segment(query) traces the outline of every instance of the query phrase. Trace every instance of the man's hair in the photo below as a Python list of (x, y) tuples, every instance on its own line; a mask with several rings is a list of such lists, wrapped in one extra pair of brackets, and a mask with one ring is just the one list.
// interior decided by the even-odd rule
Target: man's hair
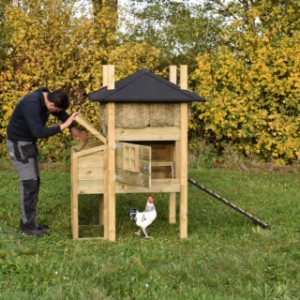
[(67, 93), (61, 90), (55, 90), (57, 91), (49, 92), (48, 95), (48, 100), (53, 103), (54, 103), (55, 107), (65, 110), (69, 107), (69, 99)]

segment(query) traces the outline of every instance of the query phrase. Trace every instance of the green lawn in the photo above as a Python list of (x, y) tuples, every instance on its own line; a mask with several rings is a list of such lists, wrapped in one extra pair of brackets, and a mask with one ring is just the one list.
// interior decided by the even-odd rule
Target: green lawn
[[(252, 222), (228, 207), (189, 184), (189, 237), (185, 240), (179, 240), (179, 224), (173, 225), (168, 224), (168, 196), (164, 194), (154, 194), (158, 217), (149, 230), (152, 240), (145, 240), (134, 237), (135, 226), (127, 217), (127, 210), (131, 205), (143, 210), (147, 198), (144, 194), (130, 195), (117, 195), (117, 242), (113, 243), (101, 240), (73, 241), (71, 236), (70, 219), (70, 173), (63, 168), (47, 168), (42, 171), (42, 181), (39, 206), (39, 220), (50, 224), (50, 235), (43, 238), (36, 238), (23, 235), (18, 231), (19, 219), (18, 180), (16, 175), (7, 164), (1, 163), (0, 169), (0, 299), (8, 300), (21, 299), (163, 299), (258, 299), (299, 299), (300, 283), (300, 200), (299, 191), (300, 183), (299, 170), (286, 172), (271, 172), (254, 170), (244, 171), (233, 169), (210, 169), (190, 170), (190, 177), (272, 226), (272, 230), (265, 230), (256, 226)], [(94, 222), (97, 209), (97, 196), (86, 196), (81, 199), (80, 221), (86, 224)]]

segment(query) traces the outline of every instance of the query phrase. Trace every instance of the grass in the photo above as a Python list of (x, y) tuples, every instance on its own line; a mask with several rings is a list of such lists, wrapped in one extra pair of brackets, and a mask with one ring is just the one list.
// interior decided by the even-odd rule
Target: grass
[[(127, 218), (127, 208), (133, 206), (142, 209), (146, 201), (146, 195), (118, 195), (117, 210), (117, 242), (113, 243), (101, 240), (73, 241), (71, 236), (70, 219), (70, 175), (67, 168), (43, 168), (39, 207), (39, 221), (49, 223), (51, 234), (41, 239), (23, 235), (18, 230), (19, 219), (18, 178), (8, 163), (0, 162), (0, 299), (8, 300), (21, 299), (171, 299), (235, 300), (240, 299), (299, 299), (300, 277), (300, 231), (299, 170), (286, 172), (282, 170), (277, 172), (268, 172), (263, 170), (211, 169), (189, 170), (190, 177), (272, 226), (272, 230), (265, 230), (255, 226), (252, 222), (193, 186), (189, 184), (189, 237), (185, 240), (179, 240), (179, 225), (169, 225), (168, 220), (168, 196), (164, 194), (155, 194), (158, 217), (154, 224), (148, 230), (153, 239), (145, 240), (134, 237), (135, 225)], [(97, 203), (97, 197), (92, 195), (82, 199), (80, 222), (87, 223), (94, 220)]]

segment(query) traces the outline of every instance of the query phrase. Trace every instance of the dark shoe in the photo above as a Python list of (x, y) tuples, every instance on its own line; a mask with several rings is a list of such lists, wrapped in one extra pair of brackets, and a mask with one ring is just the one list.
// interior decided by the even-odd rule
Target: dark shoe
[(21, 228), (21, 231), (26, 234), (29, 235), (37, 236), (38, 237), (42, 237), (47, 234), (45, 231), (37, 229), (37, 228), (32, 229), (26, 228), (22, 227), (24, 228)]
[(49, 229), (49, 225), (47, 224), (36, 224), (36, 229), (41, 230), (45, 230)]
[(38, 229), (36, 224), (25, 224), (22, 222), (21, 221), (20, 227), (21, 231), (26, 234), (35, 236), (40, 237), (42, 237), (48, 233), (43, 230), (44, 229), (39, 228)]

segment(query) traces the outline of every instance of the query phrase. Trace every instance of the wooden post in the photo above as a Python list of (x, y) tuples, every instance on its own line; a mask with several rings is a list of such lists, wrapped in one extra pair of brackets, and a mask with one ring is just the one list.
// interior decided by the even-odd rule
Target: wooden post
[[(169, 223), (171, 224), (175, 224), (176, 222), (176, 192), (173, 192), (169, 194)], [(169, 79), (171, 83), (177, 84), (177, 68), (175, 65), (171, 65), (170, 68), (170, 72)], [(177, 177), (177, 172), (175, 172), (175, 176)]]
[(107, 86), (108, 82), (108, 67), (107, 65), (103, 65), (102, 70), (103, 68), (103, 87)]
[(171, 64), (170, 69), (169, 81), (175, 84), (177, 84), (177, 67), (176, 65), (172, 65)]
[(107, 146), (104, 150), (104, 168), (103, 170), (104, 174), (104, 178), (103, 182), (104, 186), (103, 199), (103, 215), (104, 235), (104, 239), (108, 240), (109, 238), (108, 230), (109, 220), (108, 216), (109, 206), (108, 186), (108, 175), (109, 177), (108, 170), (108, 149)]
[(188, 89), (188, 70), (187, 65), (180, 65), (180, 88), (186, 90)]
[[(108, 216), (107, 219), (107, 228), (108, 240), (112, 241), (116, 240), (116, 210), (115, 181), (115, 120), (115, 103), (112, 102), (107, 104), (108, 128), (108, 133), (107, 166), (107, 183), (105, 188), (106, 190), (106, 203), (108, 204), (107, 211)], [(115, 84), (114, 81), (114, 66), (110, 65), (108, 67), (108, 89), (114, 89)]]
[(115, 69), (114, 65), (108, 65), (107, 68), (107, 86), (108, 90), (112, 90), (115, 89)]
[(103, 225), (104, 227), (104, 199), (103, 194), (100, 194), (99, 197), (99, 202), (98, 215), (99, 225)]
[[(107, 209), (108, 205), (107, 201), (107, 197), (104, 197), (104, 193), (99, 196), (99, 225), (103, 225), (104, 227), (104, 239), (108, 239), (108, 225), (107, 215), (108, 217)], [(108, 82), (108, 66), (103, 64), (102, 68), (103, 72), (102, 73), (103, 79), (102, 77), (103, 82), (102, 86), (104, 87), (107, 86)], [(104, 171), (106, 175), (105, 169), (106, 171), (107, 169), (107, 161), (105, 158), (104, 163)], [(107, 177), (108, 176), (104, 176), (104, 186), (107, 186), (105, 185)], [(107, 157), (107, 151), (104, 151), (104, 157)], [(101, 112), (100, 104), (99, 107), (99, 116)]]
[[(188, 196), (187, 185), (188, 181), (187, 168), (188, 161), (187, 148), (188, 140), (187, 136), (188, 130), (188, 103), (181, 103), (181, 127), (180, 134), (181, 138), (180, 145), (180, 156), (181, 160), (180, 167), (180, 223), (180, 238), (187, 238), (188, 232)], [(187, 89), (187, 65), (180, 65), (180, 89)]]
[(71, 215), (72, 231), (73, 239), (76, 240), (79, 238), (79, 231), (78, 212), (78, 182), (77, 161), (77, 156), (76, 158), (73, 152), (71, 163)]

